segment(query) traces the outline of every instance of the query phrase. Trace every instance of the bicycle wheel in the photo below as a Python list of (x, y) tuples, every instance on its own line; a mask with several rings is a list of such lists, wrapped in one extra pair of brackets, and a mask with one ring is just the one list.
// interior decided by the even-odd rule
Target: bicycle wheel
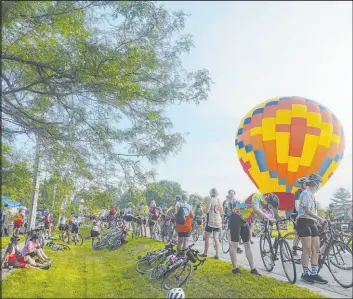
[(302, 244), (300, 238), (298, 238), (296, 233), (294, 232), (289, 232), (291, 233), (287, 233), (283, 238), (287, 240), (288, 244), (293, 247), (291, 247), (293, 251), (293, 257), (295, 264), (301, 264), (302, 246)]
[(289, 282), (289, 283), (294, 284), (296, 281), (296, 265), (295, 265), (292, 252), (288, 243), (285, 239), (281, 239), (279, 245), (281, 261), (282, 263), (283, 269), (287, 278)]
[(198, 230), (199, 229), (195, 226), (194, 225), (191, 233), (194, 243), (195, 242), (197, 242), (199, 237)]
[(274, 260), (270, 245), (271, 240), (270, 239), (267, 235), (262, 235), (260, 238), (260, 252), (263, 263), (267, 271), (270, 272), (274, 269)]
[(168, 291), (174, 288), (178, 288), (185, 284), (189, 277), (191, 273), (192, 269), (191, 265), (189, 262), (185, 261), (186, 262), (182, 263), (175, 268), (173, 269), (164, 276), (161, 286), (162, 286), (162, 290), (164, 290)]
[(345, 288), (349, 288), (353, 286), (352, 271), (352, 249), (346, 244), (340, 241), (335, 240), (331, 243), (327, 259), (327, 265), (331, 274), (335, 280), (340, 285)]
[(165, 256), (163, 255), (151, 255), (153, 256), (148, 256), (141, 259), (136, 263), (136, 270), (141, 274), (145, 274), (150, 272), (165, 259)]
[(226, 239), (225, 237), (228, 233), (228, 229), (222, 232), (221, 244), (222, 250), (222, 251), (225, 255), (226, 254), (229, 252), (230, 247), (230, 243)]

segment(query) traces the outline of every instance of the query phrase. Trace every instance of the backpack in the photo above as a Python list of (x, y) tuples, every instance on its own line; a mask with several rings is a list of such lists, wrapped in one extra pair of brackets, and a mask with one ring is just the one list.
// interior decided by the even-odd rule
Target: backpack
[(178, 212), (176, 216), (176, 224), (180, 224), (181, 225), (185, 224), (186, 220), (184, 209), (185, 208), (181, 205), (180, 204)]

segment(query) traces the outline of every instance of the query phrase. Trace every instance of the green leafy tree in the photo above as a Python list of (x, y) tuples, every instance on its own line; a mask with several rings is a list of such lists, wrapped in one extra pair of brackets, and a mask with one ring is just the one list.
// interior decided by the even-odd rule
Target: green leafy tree
[(166, 180), (163, 180), (155, 184), (150, 184), (147, 189), (147, 198), (150, 203), (151, 199), (155, 200), (157, 205), (166, 204), (170, 206), (174, 203), (176, 195), (180, 195), (184, 193), (184, 192), (181, 187), (181, 185), (177, 182), (170, 181)]
[(20, 202), (27, 207), (31, 199), (32, 185), (32, 175), (30, 169), (30, 164), (18, 153), (9, 145), (4, 143), (1, 146), (1, 161), (2, 183), (2, 195), (6, 196), (15, 201)]
[[(183, 34), (187, 15), (181, 11), (169, 12), (159, 2), (151, 1), (8, 1), (3, 3), (2, 25), (2, 73), (2, 130), (5, 139), (14, 140), (19, 135), (27, 134), (30, 138), (35, 135), (42, 148), (42, 165), (51, 171), (60, 169), (60, 173), (75, 179), (84, 179), (99, 186), (125, 181), (132, 185), (146, 185), (155, 175), (154, 171), (144, 171), (141, 165), (141, 158), (153, 163), (165, 160), (169, 155), (177, 153), (185, 142), (184, 134), (172, 131), (173, 126), (166, 114), (166, 108), (173, 104), (201, 102), (207, 100), (212, 81), (207, 70), (185, 71), (180, 58), (194, 46), (190, 34)], [(60, 167), (56, 164), (57, 159), (61, 161)]]
[(200, 202), (202, 203), (204, 198), (204, 197), (198, 194), (193, 193), (193, 195), (192, 193), (189, 197), (189, 203), (193, 206)]
[(343, 217), (345, 220), (349, 220), (348, 213), (350, 207), (352, 207), (352, 197), (350, 192), (344, 188), (340, 187), (336, 191), (332, 196), (330, 199), (331, 201), (334, 205), (334, 210), (335, 218)]

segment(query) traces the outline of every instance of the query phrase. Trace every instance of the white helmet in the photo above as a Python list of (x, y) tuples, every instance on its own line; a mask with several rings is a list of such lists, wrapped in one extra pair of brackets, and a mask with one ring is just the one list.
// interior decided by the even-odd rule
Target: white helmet
[(185, 298), (185, 295), (183, 289), (179, 288), (173, 288), (175, 289), (171, 289), (168, 293), (167, 298)]

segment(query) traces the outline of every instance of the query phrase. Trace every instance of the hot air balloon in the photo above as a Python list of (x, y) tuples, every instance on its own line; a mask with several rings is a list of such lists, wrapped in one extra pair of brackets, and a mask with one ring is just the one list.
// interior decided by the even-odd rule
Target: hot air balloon
[(337, 117), (326, 107), (312, 100), (300, 97), (280, 97), (271, 99), (260, 104), (247, 113), (240, 123), (235, 140), (235, 146), (240, 163), (243, 169), (259, 191), (264, 194), (273, 192), (280, 198), (279, 210), (292, 210), (294, 194), (299, 186), (296, 180), (311, 173), (319, 174), (323, 180), (323, 185), (327, 182), (339, 165), (343, 157), (344, 149), (344, 134), (342, 126)]

